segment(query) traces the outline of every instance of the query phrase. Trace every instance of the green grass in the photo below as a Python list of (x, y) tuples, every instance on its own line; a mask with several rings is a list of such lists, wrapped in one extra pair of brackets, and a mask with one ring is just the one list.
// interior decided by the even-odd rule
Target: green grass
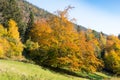
[(0, 80), (90, 80), (88, 79), (93, 80), (120, 80), (120, 78), (118, 77), (111, 77), (111, 76), (107, 74), (107, 75), (103, 73), (97, 72), (93, 74), (94, 73), (88, 73), (74, 72), (77, 74), (83, 77), (84, 77), (86, 78), (82, 78), (68, 75), (64, 73), (60, 73), (56, 72), (53, 71), (39, 66), (34, 64), (20, 62), (16, 61), (6, 60), (0, 60)]
[(75, 77), (63, 74), (57, 73), (47, 69), (43, 69), (42, 67), (32, 64), (20, 62), (15, 61), (1, 60), (0, 61), (0, 80), (87, 80), (87, 79)]

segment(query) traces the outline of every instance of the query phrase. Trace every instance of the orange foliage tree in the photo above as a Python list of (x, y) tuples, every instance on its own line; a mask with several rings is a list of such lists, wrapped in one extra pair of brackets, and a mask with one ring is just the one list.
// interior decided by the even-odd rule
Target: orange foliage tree
[(73, 70), (77, 70), (96, 71), (98, 68), (103, 67), (101, 60), (99, 60), (95, 54), (95, 53), (98, 54), (95, 51), (95, 47), (99, 44), (97, 39), (94, 36), (90, 29), (87, 33), (80, 31), (82, 32), (78, 33), (77, 30), (75, 30), (74, 25), (68, 19), (68, 10), (72, 8), (72, 7), (68, 6), (70, 7), (67, 8), (63, 11), (58, 11), (58, 17), (54, 16), (53, 16), (47, 20), (43, 19), (38, 22), (35, 23), (33, 28), (32, 28), (30, 32), (31, 40), (34, 42), (38, 42), (39, 46), (39, 48), (36, 53), (31, 53), (32, 59), (36, 61), (37, 63), (50, 66), (63, 68), (67, 68)]
[(101, 60), (97, 58), (97, 55), (95, 55), (99, 53), (96, 52), (96, 47), (98, 47), (99, 43), (98, 41), (93, 34), (91, 30), (89, 30), (86, 32), (83, 31), (79, 32), (79, 41), (78, 45), (79, 43), (80, 53), (82, 55), (80, 55), (83, 62), (83, 66), (80, 68), (86, 71), (93, 71), (91, 72), (98, 70), (100, 70), (103, 66), (103, 64)]

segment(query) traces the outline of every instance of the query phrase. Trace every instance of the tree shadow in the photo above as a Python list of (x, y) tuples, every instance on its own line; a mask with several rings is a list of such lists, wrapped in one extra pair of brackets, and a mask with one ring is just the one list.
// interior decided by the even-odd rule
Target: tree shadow
[(41, 67), (46, 70), (47, 69), (48, 69), (54, 72), (59, 73), (63, 75), (64, 74), (73, 76), (82, 78), (86, 78), (91, 80), (93, 79), (88, 76), (83, 76), (77, 73), (76, 73), (73, 71), (68, 70), (57, 67), (45, 66), (45, 65)]

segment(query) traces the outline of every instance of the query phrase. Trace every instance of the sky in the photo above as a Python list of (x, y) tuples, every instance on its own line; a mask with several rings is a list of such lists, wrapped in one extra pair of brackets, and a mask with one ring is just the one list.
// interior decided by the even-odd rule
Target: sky
[(69, 14), (70, 18), (75, 18), (76, 20), (75, 24), (76, 23), (85, 27), (88, 28), (95, 30), (99, 32), (103, 32), (107, 34), (112, 35), (112, 34), (116, 35), (120, 34), (120, 29), (119, 31), (120, 27), (120, 0), (26, 0), (29, 2), (37, 6), (54, 14), (55, 12), (55, 11), (59, 10), (63, 10), (69, 5), (76, 7), (70, 11)]

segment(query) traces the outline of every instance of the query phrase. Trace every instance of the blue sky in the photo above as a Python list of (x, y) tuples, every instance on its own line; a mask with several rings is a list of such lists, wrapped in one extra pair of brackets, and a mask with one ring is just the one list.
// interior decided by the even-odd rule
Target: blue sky
[(76, 7), (70, 11), (70, 18), (76, 18), (77, 21), (76, 22), (77, 24), (85, 26), (87, 28), (93, 29), (97, 31), (101, 32), (101, 31), (105, 33), (110, 34), (118, 35), (120, 32), (120, 4), (120, 0), (26, 0), (33, 4), (50, 12), (53, 13), (57, 10), (62, 10), (69, 5)]

